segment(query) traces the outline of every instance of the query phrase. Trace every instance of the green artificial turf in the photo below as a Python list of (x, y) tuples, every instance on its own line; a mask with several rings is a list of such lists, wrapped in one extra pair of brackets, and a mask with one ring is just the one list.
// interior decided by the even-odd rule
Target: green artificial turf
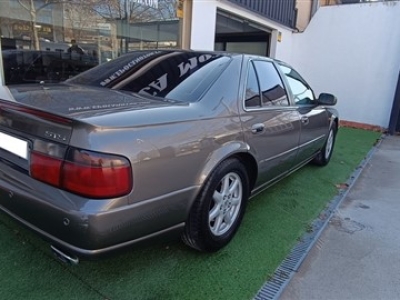
[(198, 253), (184, 246), (178, 241), (150, 246), (128, 251), (100, 261), (84, 261), (74, 267), (60, 263), (52, 257), (48, 244), (4, 215), (0, 213), (0, 299), (158, 299), (251, 299), (280, 263), (307, 228), (331, 199), (337, 194), (339, 185), (346, 181), (380, 136), (379, 133), (353, 129), (340, 128), (333, 156), (329, 165), (323, 168), (310, 165), (298, 171), (250, 201), (241, 227), (234, 239), (227, 247), (217, 253), (211, 254)]

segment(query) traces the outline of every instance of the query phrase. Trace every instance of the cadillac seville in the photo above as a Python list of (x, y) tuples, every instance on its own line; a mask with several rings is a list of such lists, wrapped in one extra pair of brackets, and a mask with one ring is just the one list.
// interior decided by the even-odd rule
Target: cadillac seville
[(241, 54), (174, 50), (132, 51), (131, 52), (60, 83), (42, 81), (38, 83), (9, 85), (10, 99), (0, 101), (0, 210), (27, 226), (50, 243), (53, 250), (60, 258), (76, 264), (81, 257), (94, 257), (167, 234), (177, 234), (188, 246), (201, 251), (217, 251), (229, 243), (240, 226), (248, 199), (310, 162), (323, 166), (328, 164), (332, 154), (339, 121), (338, 113), (333, 107), (337, 100), (332, 94), (321, 93), (318, 97), (299, 73), (286, 63), (264, 57)]

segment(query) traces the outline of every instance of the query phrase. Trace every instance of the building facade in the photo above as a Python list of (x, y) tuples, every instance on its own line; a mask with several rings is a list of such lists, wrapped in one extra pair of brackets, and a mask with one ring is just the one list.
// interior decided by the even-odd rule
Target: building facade
[[(174, 48), (233, 51), (251, 53), (276, 57), (279, 51), (283, 54), (285, 34), (303, 30), (310, 18), (313, 0), (271, 0), (267, 1), (251, 0), (113, 0), (106, 1), (98, 0), (76, 0), (72, 1), (50, 0), (0, 0), (0, 27), (2, 58), (2, 84), (7, 85), (11, 83), (43, 81), (46, 76), (45, 71), (50, 68), (50, 62), (55, 57), (71, 70), (71, 49), (82, 49), (80, 60), (90, 61), (85, 67), (76, 68), (72, 71), (58, 70), (61, 75), (56, 78), (50, 78), (51, 81), (66, 79), (85, 69), (117, 57), (128, 51), (145, 49)], [(34, 60), (36, 65), (41, 65), (42, 72), (28, 70)], [(23, 74), (15, 74), (16, 70), (26, 69)]]

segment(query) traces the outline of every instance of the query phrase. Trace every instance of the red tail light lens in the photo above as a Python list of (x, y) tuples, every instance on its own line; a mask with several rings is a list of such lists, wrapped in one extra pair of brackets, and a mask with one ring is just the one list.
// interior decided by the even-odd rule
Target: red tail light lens
[(65, 189), (72, 192), (94, 198), (106, 198), (122, 196), (130, 192), (132, 187), (131, 170), (129, 162), (124, 158), (117, 156), (102, 154), (84, 150), (70, 149), (67, 155), (67, 158), (63, 166), (61, 186)]
[(41, 141), (37, 141), (34, 145), (34, 149), (31, 151), (30, 164), (30, 172), (32, 177), (39, 180), (76, 194), (92, 198), (109, 198), (122, 196), (128, 194), (132, 188), (132, 171), (129, 161), (123, 157), (84, 150), (72, 148), (65, 149), (65, 147)]
[(31, 176), (36, 179), (47, 183), (55, 186), (59, 186), (61, 166), (63, 161), (59, 159), (45, 155), (39, 152), (32, 151), (30, 161), (30, 168)]

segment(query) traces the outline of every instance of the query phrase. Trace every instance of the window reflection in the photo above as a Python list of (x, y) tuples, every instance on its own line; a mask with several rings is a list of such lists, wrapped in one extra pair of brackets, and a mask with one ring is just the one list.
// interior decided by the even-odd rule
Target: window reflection
[(70, 1), (52, 0), (1, 0), (0, 5), (0, 29), (3, 60), (10, 59), (9, 63), (4, 63), (6, 84), (38, 82), (44, 80), (55, 82), (69, 78), (96, 65), (112, 60), (129, 51), (141, 49), (174, 48), (179, 48), (179, 20), (176, 16), (176, 0), (78, 0)]
[(261, 107), (260, 96), (260, 92), (257, 78), (252, 62), (249, 66), (249, 70), (247, 82), (245, 100), (245, 104), (246, 108), (256, 108)]
[(54, 51), (19, 50), (18, 50), (2, 50), (4, 69), (5, 81), (6, 85), (23, 83), (52, 82), (60, 82), (89, 69), (97, 65), (99, 61), (93, 56), (83, 54), (81, 55), (73, 53)]
[(271, 62), (263, 61), (253, 61), (258, 75), (260, 86), (263, 106), (288, 106), (289, 104), (287, 96), (281, 79), (276, 69)]
[(315, 102), (315, 98), (312, 91), (302, 77), (293, 69), (283, 65), (279, 65), (280, 68), (285, 75), (287, 79), (294, 98), (295, 103), (299, 105), (302, 104), (311, 104)]

